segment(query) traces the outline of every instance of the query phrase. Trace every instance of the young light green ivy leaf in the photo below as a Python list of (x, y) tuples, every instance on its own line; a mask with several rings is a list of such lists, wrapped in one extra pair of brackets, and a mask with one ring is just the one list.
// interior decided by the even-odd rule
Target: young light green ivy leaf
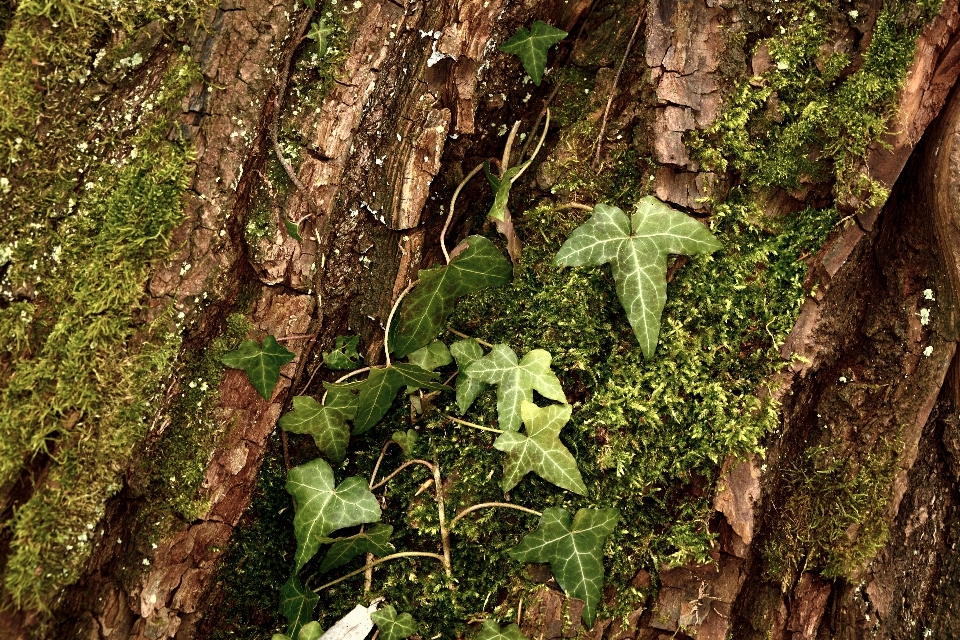
[(380, 632), (379, 638), (382, 640), (403, 640), (416, 633), (416, 627), (415, 622), (411, 614), (407, 613), (403, 613), (398, 616), (395, 608), (391, 605), (387, 605), (382, 609), (371, 614), (372, 618)]
[(483, 350), (477, 341), (471, 337), (453, 343), (450, 347), (450, 353), (455, 358), (459, 372), (456, 382), (456, 400), (461, 414), (465, 414), (476, 398), (487, 388), (488, 384), (472, 378), (465, 373), (466, 369), (476, 361), (483, 357)]
[(439, 376), (410, 363), (398, 363), (390, 367), (373, 369), (361, 389), (358, 400), (358, 407), (354, 423), (353, 434), (361, 434), (370, 429), (386, 414), (401, 388), (405, 386), (435, 390), (453, 390), (447, 386), (433, 381)]
[(319, 640), (323, 633), (323, 630), (318, 621), (312, 621), (302, 627), (297, 637), (297, 640)]
[(522, 26), (507, 42), (500, 46), (501, 51), (514, 54), (520, 58), (525, 70), (535, 84), (539, 87), (546, 66), (548, 49), (568, 36), (566, 32), (546, 24), (540, 20), (536, 20), (529, 31)]
[(596, 205), (590, 219), (575, 230), (561, 248), (555, 259), (555, 264), (566, 266), (599, 265), (609, 262), (612, 268), (617, 294), (646, 358), (653, 358), (658, 340), (662, 312), (666, 301), (666, 258), (668, 254), (708, 254), (723, 247), (705, 226), (693, 218), (671, 208), (651, 195), (639, 200), (631, 219), (619, 208), (603, 204)]
[(278, 423), (281, 428), (291, 433), (308, 434), (312, 436), (319, 450), (335, 465), (339, 465), (344, 459), (350, 436), (345, 414), (336, 408), (321, 405), (309, 396), (295, 396), (293, 400), (293, 410), (280, 418)]
[(322, 355), (325, 366), (329, 369), (334, 370), (350, 370), (359, 368), (361, 365), (361, 359), (357, 350), (360, 338), (359, 336), (338, 336), (335, 340), (334, 348), (329, 352), (324, 352)]
[(245, 340), (237, 350), (226, 353), (221, 357), (221, 362), (228, 367), (244, 370), (250, 382), (265, 400), (269, 400), (279, 379), (280, 368), (294, 359), (295, 354), (280, 345), (272, 334), (264, 338), (262, 345), (252, 340)]
[(528, 640), (526, 636), (521, 632), (519, 627), (515, 623), (501, 629), (499, 624), (492, 619), (485, 620), (482, 628), (475, 640)]
[(541, 349), (536, 349), (528, 352), (519, 363), (515, 352), (506, 345), (498, 344), (493, 347), (490, 353), (474, 362), (466, 369), (466, 373), (470, 378), (481, 382), (498, 385), (497, 392), (497, 404), (499, 428), (505, 431), (519, 431), (521, 423), (521, 406), (524, 401), (533, 402), (533, 389), (548, 399), (566, 403), (566, 398), (556, 374), (550, 369), (551, 353)]
[(399, 359), (430, 343), (443, 329), (446, 321), (453, 311), (456, 299), (490, 286), (500, 286), (509, 282), (513, 272), (512, 264), (504, 257), (490, 240), (481, 236), (470, 236), (464, 241), (466, 248), (454, 257), (448, 265), (419, 271), (419, 283), (403, 301), (400, 311), (400, 319), (393, 326), (389, 343), (393, 354)]
[(394, 432), (391, 437), (392, 441), (397, 443), (400, 447), (405, 457), (410, 457), (415, 447), (418, 435), (414, 429), (410, 429), (405, 432), (401, 431)]
[(367, 481), (358, 477), (347, 478), (336, 488), (333, 472), (327, 461), (319, 458), (290, 470), (285, 488), (295, 499), (297, 508), (294, 520), (294, 531), (297, 542), (295, 565), (297, 572), (316, 554), (325, 537), (337, 530), (347, 527), (380, 521), (381, 512), (377, 498), (370, 492)]
[(562, 508), (552, 507), (545, 509), (538, 528), (524, 537), (518, 546), (509, 551), (510, 556), (519, 562), (549, 563), (555, 578), (567, 596), (582, 599), (585, 604), (582, 616), (587, 628), (593, 625), (597, 605), (602, 594), (603, 576), (603, 546), (607, 537), (612, 533), (619, 519), (619, 510), (614, 508), (600, 509), (580, 509), (572, 520), (568, 511)]
[(559, 439), (559, 432), (570, 419), (572, 408), (566, 404), (549, 406), (541, 408), (530, 402), (522, 402), (521, 415), (528, 435), (507, 431), (500, 435), (494, 443), (494, 448), (507, 454), (504, 464), (504, 477), (500, 485), (505, 492), (513, 489), (527, 473), (532, 471), (557, 486), (582, 495), (586, 495), (586, 488), (574, 457)]
[(299, 232), (299, 227), (296, 222), (292, 221), (288, 219), (284, 219), (284, 223), (287, 231), (290, 236), (299, 242), (302, 242), (302, 238)]
[(316, 573), (321, 574), (345, 564), (361, 554), (372, 553), (379, 558), (392, 553), (396, 550), (389, 540), (393, 532), (393, 527), (389, 525), (377, 524), (368, 530), (348, 539), (334, 542), (323, 559)]
[(315, 607), (319, 600), (319, 596), (302, 584), (295, 573), (282, 586), (280, 592), (280, 613), (288, 620), (287, 636), (293, 638), (297, 637), (302, 627), (313, 619), (313, 614)]
[(330, 40), (330, 36), (334, 30), (333, 25), (328, 23), (324, 17), (319, 20), (312, 23), (309, 31), (306, 37), (315, 41), (317, 45), (317, 52), (320, 59), (324, 56), (329, 46)]
[(439, 340), (435, 340), (428, 345), (410, 354), (407, 358), (409, 363), (413, 364), (427, 371), (433, 371), (442, 366), (446, 366), (454, 361), (447, 346)]

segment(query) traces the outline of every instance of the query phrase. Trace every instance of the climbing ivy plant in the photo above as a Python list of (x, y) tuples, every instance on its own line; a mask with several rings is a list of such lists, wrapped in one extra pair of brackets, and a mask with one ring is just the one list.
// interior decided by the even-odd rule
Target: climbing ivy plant
[[(373, 566), (413, 556), (437, 561), (450, 582), (454, 561), (451, 540), (459, 520), (485, 507), (514, 509), (540, 516), (540, 522), (508, 554), (517, 561), (549, 564), (558, 584), (570, 596), (584, 601), (582, 619), (590, 627), (594, 621), (604, 582), (603, 546), (621, 518), (618, 508), (582, 508), (573, 515), (558, 506), (541, 511), (504, 500), (465, 507), (450, 519), (445, 511), (445, 480), (438, 461), (411, 458), (418, 438), (416, 430), (398, 431), (386, 439), (370, 478), (348, 477), (337, 484), (333, 468), (347, 457), (351, 439), (376, 427), (400, 397), (409, 398), (412, 412), (427, 412), (435, 395), (455, 391), (457, 408), (465, 418), (475, 400), (491, 386), (496, 388), (497, 427), (446, 416), (453, 423), (498, 434), (491, 447), (504, 454), (499, 487), (507, 494), (532, 473), (565, 491), (584, 496), (590, 494), (575, 458), (559, 437), (574, 411), (552, 366), (552, 355), (544, 349), (532, 349), (520, 357), (508, 344), (486, 344), (466, 336), (448, 345), (439, 339), (459, 299), (485, 288), (508, 284), (520, 251), (508, 210), (509, 189), (536, 157), (549, 125), (549, 110), (542, 135), (531, 156), (510, 168), (511, 148), (519, 123), (512, 129), (496, 174), (487, 160), (471, 172), (455, 192), (440, 241), (447, 263), (420, 272), (418, 280), (401, 293), (388, 318), (384, 336), (385, 365), (360, 368), (359, 337), (341, 336), (323, 358), (327, 370), (351, 370), (334, 382), (325, 382), (323, 397), (297, 396), (278, 424), (285, 432), (310, 435), (323, 456), (289, 470), (286, 488), (295, 502), (294, 532), (297, 544), (292, 575), (281, 591), (280, 611), (288, 620), (287, 632), (273, 639), (316, 640), (321, 630), (312, 617), (321, 592), (365, 571), (369, 585)], [(559, 267), (611, 265), (618, 296), (647, 360), (654, 356), (666, 294), (666, 261), (669, 254), (711, 253), (721, 246), (703, 224), (649, 196), (637, 202), (630, 217), (615, 205), (597, 204), (590, 219), (571, 234), (553, 261)], [(432, 477), (419, 491), (431, 488), (437, 509), (439, 541), (436, 551), (397, 551), (391, 540), (395, 527), (383, 522), (378, 492), (407, 468), (427, 467)], [(486, 236), (469, 236), (449, 254), (444, 239), (461, 188), (482, 169), (494, 190), (494, 202), (487, 216), (504, 237), (510, 260)], [(367, 606), (359, 605), (323, 635), (330, 640), (363, 639), (375, 625), (384, 640), (401, 640), (415, 634), (418, 626), (412, 615), (376, 601)], [(295, 357), (268, 335), (261, 345), (249, 340), (222, 359), (225, 365), (245, 369), (253, 386), (268, 399), (279, 377), (279, 367)], [(537, 20), (529, 31), (522, 29), (500, 49), (519, 55), (534, 82), (540, 84), (548, 49), (567, 34)], [(327, 574), (366, 554), (367, 564), (312, 589), (302, 584), (298, 573), (326, 546), (316, 574)], [(503, 627), (488, 617), (477, 639), (525, 638), (516, 624)], [(378, 472), (390, 445), (397, 445), (408, 459), (379, 481)], [(457, 370), (443, 383), (437, 370), (455, 364)]]

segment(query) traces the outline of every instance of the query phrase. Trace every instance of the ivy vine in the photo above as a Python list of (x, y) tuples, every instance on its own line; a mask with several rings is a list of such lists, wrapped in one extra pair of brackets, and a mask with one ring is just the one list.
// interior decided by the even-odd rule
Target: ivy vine
[[(506, 507), (540, 516), (540, 524), (507, 553), (519, 562), (547, 563), (565, 594), (585, 601), (582, 617), (587, 627), (593, 624), (603, 585), (602, 549), (620, 517), (618, 508), (582, 508), (574, 514), (555, 506), (541, 511), (506, 500), (468, 505), (451, 518), (445, 513), (443, 474), (438, 461), (413, 458), (416, 430), (394, 432), (384, 443), (370, 478), (348, 477), (337, 484), (331, 464), (339, 466), (347, 455), (351, 436), (365, 433), (378, 424), (400, 395), (409, 399), (414, 411), (425, 412), (435, 394), (453, 391), (462, 417), (484, 390), (496, 386), (497, 427), (475, 424), (460, 417), (446, 416), (456, 424), (497, 434), (493, 447), (504, 454), (500, 488), (507, 493), (532, 472), (567, 492), (589, 494), (575, 458), (558, 437), (574, 411), (551, 365), (551, 353), (535, 348), (519, 357), (508, 344), (486, 344), (465, 335), (448, 345), (440, 340), (458, 299), (488, 287), (500, 287), (510, 282), (520, 248), (511, 223), (508, 202), (510, 189), (540, 150), (549, 125), (549, 110), (540, 140), (530, 157), (514, 168), (508, 165), (519, 121), (510, 134), (496, 172), (488, 160), (469, 173), (454, 193), (440, 242), (447, 263), (420, 272), (418, 281), (410, 284), (398, 298), (388, 318), (384, 338), (385, 366), (361, 367), (358, 336), (341, 336), (323, 359), (328, 370), (352, 370), (334, 383), (325, 383), (323, 397), (295, 396), (292, 410), (280, 418), (279, 425), (286, 432), (311, 435), (322, 456), (289, 470), (286, 488), (295, 501), (294, 531), (297, 543), (293, 572), (281, 591), (280, 613), (288, 620), (287, 634), (275, 634), (274, 640), (316, 640), (322, 633), (313, 618), (320, 592), (347, 579), (386, 562), (414, 557), (434, 559), (450, 579), (452, 575), (451, 538), (459, 521), (477, 510)], [(558, 268), (611, 264), (617, 294), (647, 360), (654, 356), (666, 294), (666, 255), (711, 253), (721, 246), (705, 225), (649, 196), (637, 202), (630, 216), (614, 205), (596, 204), (588, 221), (573, 232), (554, 259)], [(393, 526), (381, 522), (382, 511), (376, 493), (406, 469), (420, 466), (430, 471), (439, 524), (437, 551), (397, 551), (391, 541)], [(470, 236), (448, 253), (445, 238), (460, 190), (482, 169), (494, 190), (494, 202), (487, 215), (505, 238), (510, 260), (486, 236)], [(376, 602), (355, 608), (322, 636), (329, 639), (364, 638), (375, 624), (384, 640), (400, 640), (416, 633), (417, 624), (411, 614)], [(280, 367), (294, 359), (271, 335), (260, 344), (249, 340), (222, 358), (226, 366), (243, 369), (260, 395), (269, 400), (279, 377)], [(529, 31), (522, 29), (500, 49), (519, 55), (530, 77), (538, 84), (545, 69), (547, 49), (567, 34), (537, 20)], [(329, 573), (366, 554), (367, 564), (310, 590), (300, 580), (297, 573), (325, 547), (317, 574)], [(516, 624), (503, 627), (487, 618), (477, 639), (525, 638)], [(377, 475), (390, 444), (399, 446), (406, 460), (380, 481)], [(455, 363), (456, 371), (443, 383), (437, 370)], [(315, 40), (322, 46), (325, 29), (318, 23)], [(551, 404), (536, 405), (534, 391)], [(355, 532), (331, 538), (349, 528)]]

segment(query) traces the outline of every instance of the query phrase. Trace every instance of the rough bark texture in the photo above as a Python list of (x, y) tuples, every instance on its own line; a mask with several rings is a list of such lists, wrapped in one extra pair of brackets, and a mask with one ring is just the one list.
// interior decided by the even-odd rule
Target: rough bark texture
[[(225, 373), (218, 418), (228, 428), (211, 453), (204, 485), (205, 513), (156, 536), (142, 516), (148, 470), (134, 462), (122, 493), (110, 501), (86, 574), (56, 602), (57, 638), (197, 638), (203, 616), (216, 617), (210, 592), (219, 560), (250, 500), (269, 437), (292, 392), (309, 387), (318, 352), (350, 329), (363, 335), (369, 362), (381, 358), (384, 322), (396, 297), (436, 255), (443, 203), (463, 175), (488, 156), (498, 155), (497, 113), (510, 91), (517, 112), (528, 110), (510, 75), (490, 64), (487, 43), (538, 17), (570, 30), (589, 24), (565, 55), (587, 57), (599, 27), (609, 30), (610, 42), (623, 42), (645, 9), (645, 43), (632, 54), (647, 66), (628, 70), (615, 88), (612, 80), (622, 52), (608, 57), (598, 74), (597, 93), (618, 95), (613, 119), (650, 121), (648, 147), (656, 164), (654, 194), (691, 211), (708, 211), (702, 198), (732, 178), (702, 171), (685, 144), (685, 133), (708, 128), (722, 108), (728, 63), (760, 73), (770, 60), (727, 49), (723, 31), (737, 22), (737, 9), (712, 0), (651, 0), (624, 20), (590, 18), (591, 2), (542, 1), (521, 6), (503, 1), (366, 2), (346, 18), (353, 37), (331, 90), (315, 105), (296, 110), (285, 103), (292, 88), (315, 80), (293, 64), (313, 13), (299, 3), (248, 0), (221, 6), (189, 42), (205, 76), (183, 105), (181, 134), (196, 144), (196, 171), (186, 199), (187, 219), (175, 233), (179, 253), (153, 274), (147, 287), (157, 314), (167, 301), (197, 320), (186, 344), (200, 347), (220, 331), (225, 316), (239, 298), (254, 300), (250, 317), (257, 333), (274, 335), (296, 354), (268, 402), (261, 398), (235, 369)], [(528, 638), (697, 639), (914, 637), (927, 627), (941, 639), (960, 634), (960, 622), (950, 608), (957, 592), (958, 484), (960, 473), (960, 373), (953, 363), (960, 329), (960, 187), (956, 180), (960, 154), (960, 97), (950, 93), (960, 71), (958, 3), (948, 0), (936, 21), (924, 30), (890, 135), (865, 161), (868, 174), (894, 190), (883, 210), (860, 212), (813, 258), (808, 299), (783, 354), (801, 356), (779, 382), (783, 429), (770, 436), (765, 458), (725, 462), (716, 500), (714, 564), (662, 569), (655, 600), (639, 602), (625, 620), (601, 620), (590, 630), (580, 628), (581, 603), (566, 600), (547, 574), (521, 621)], [(839, 441), (851, 468), (865, 466), (872, 450), (895, 442), (897, 466), (887, 508), (888, 540), (855, 576), (829, 578), (796, 566), (788, 578), (772, 574), (764, 552), (787, 524), (782, 506), (791, 498), (791, 466), (812, 444)], [(305, 187), (271, 193), (264, 185), (265, 166), (274, 152), (270, 129), (275, 118), (308, 150), (295, 173)], [(276, 233), (248, 247), (243, 228), (255, 207), (265, 203)], [(33, 618), (8, 611), (0, 619), (10, 638), (28, 638)], [(550, 188), (565, 152), (558, 144), (536, 175), (540, 188)], [(925, 289), (934, 289), (943, 312), (931, 326), (920, 322)], [(796, 193), (770, 195), (770, 217), (796, 207)], [(284, 232), (283, 221), (305, 218), (300, 243)], [(632, 587), (648, 590), (652, 576), (641, 571)], [(653, 96), (652, 108), (630, 104), (645, 92)], [(161, 427), (144, 445), (149, 452), (164, 435)], [(198, 300), (213, 291), (215, 303), (201, 309)], [(619, 598), (614, 588), (605, 594), (611, 604)]]

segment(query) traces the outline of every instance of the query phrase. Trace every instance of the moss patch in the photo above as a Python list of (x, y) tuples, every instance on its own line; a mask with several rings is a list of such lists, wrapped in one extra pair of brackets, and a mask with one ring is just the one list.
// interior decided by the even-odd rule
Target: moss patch
[[(44, 610), (61, 587), (74, 580), (85, 562), (105, 500), (118, 491), (133, 447), (143, 438), (158, 407), (158, 387), (180, 347), (180, 336), (169, 331), (175, 320), (168, 311), (146, 326), (139, 317), (145, 303), (144, 283), (155, 263), (168, 255), (171, 233), (182, 218), (182, 199), (191, 170), (190, 150), (168, 138), (187, 88), (202, 80), (195, 64), (162, 48), (141, 53), (130, 48), (148, 21), (163, 15), (177, 23), (198, 13), (198, 4), (89, 5), (25, 2), (17, 6), (0, 57), (0, 206), (6, 213), (0, 224), (0, 319), (0, 335), (6, 336), (0, 357), (0, 483), (7, 491), (36, 456), (49, 456), (50, 465), (36, 492), (18, 508), (9, 524), (11, 540), (4, 578), (5, 589), (18, 607)], [(117, 49), (97, 51), (97, 45), (117, 29), (131, 35)], [(111, 88), (103, 79), (119, 68), (129, 84)], [(138, 71), (151, 53), (162, 57), (157, 65)]]

